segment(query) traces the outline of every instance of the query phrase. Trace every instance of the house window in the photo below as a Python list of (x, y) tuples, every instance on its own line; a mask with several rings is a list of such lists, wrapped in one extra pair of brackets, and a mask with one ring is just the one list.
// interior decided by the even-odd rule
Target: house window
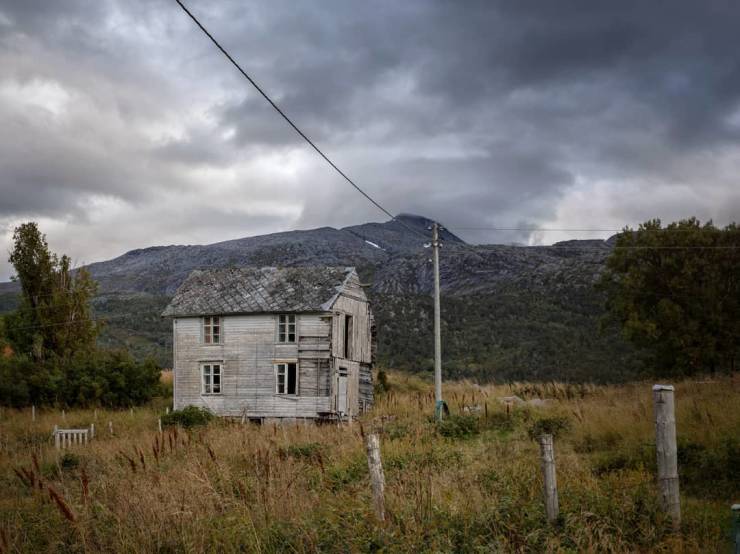
[(221, 394), (222, 363), (207, 363), (201, 365), (202, 383), (202, 394)]
[(221, 318), (217, 316), (207, 316), (203, 318), (203, 339), (205, 344), (221, 344)]
[(344, 359), (350, 359), (352, 355), (352, 348), (353, 326), (353, 317), (349, 315), (345, 315), (344, 322)]
[(278, 316), (278, 343), (296, 343), (296, 316), (294, 315), (282, 314)]
[(276, 393), (278, 394), (297, 395), (298, 385), (298, 380), (297, 363), (280, 363), (275, 364), (276, 380)]

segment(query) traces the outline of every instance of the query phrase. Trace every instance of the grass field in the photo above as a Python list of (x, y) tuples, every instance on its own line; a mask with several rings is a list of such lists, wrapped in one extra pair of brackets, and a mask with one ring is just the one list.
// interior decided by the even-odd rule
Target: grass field
[[(740, 500), (740, 376), (675, 383), (683, 516), (682, 532), (675, 536), (657, 506), (650, 382), (610, 387), (517, 384), (481, 387), (464, 382), (447, 385), (444, 391), (453, 415), (440, 426), (430, 419), (433, 407), (430, 383), (400, 374), (390, 374), (391, 391), (380, 395), (375, 409), (362, 420), (363, 429), (380, 426), (388, 521), (380, 526), (373, 518), (367, 466), (359, 426), (247, 425), (217, 421), (203, 428), (156, 430), (167, 399), (132, 411), (85, 410), (68, 411), (64, 422), (59, 410), (40, 411), (32, 423), (30, 411), (1, 410), (0, 422), (0, 552), (199, 552), (203, 551), (292, 552), (436, 551), (441, 552), (730, 552), (730, 505)], [(563, 427), (555, 441), (561, 516), (554, 527), (545, 523), (537, 445), (529, 438), (528, 429), (548, 424)], [(97, 439), (60, 454), (54, 450), (50, 435), (53, 426), (85, 426), (96, 420)], [(545, 406), (520, 406), (507, 411), (498, 398), (515, 394), (524, 399), (552, 398)], [(480, 414), (462, 415), (463, 405), (480, 405)]]

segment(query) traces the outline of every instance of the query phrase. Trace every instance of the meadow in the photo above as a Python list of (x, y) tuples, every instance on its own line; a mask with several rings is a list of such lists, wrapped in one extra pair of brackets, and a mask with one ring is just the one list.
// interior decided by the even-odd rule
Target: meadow
[[(157, 424), (170, 400), (161, 398), (147, 406), (128, 410), (69, 410), (62, 421), (60, 409), (39, 410), (33, 422), (30, 410), (1, 409), (0, 427), (0, 552), (369, 552), (730, 552), (731, 504), (740, 500), (740, 375), (675, 382), (683, 519), (680, 533), (674, 533), (659, 507), (656, 488), (651, 382), (614, 386), (518, 383), (480, 386), (467, 382), (447, 383), (444, 392), (453, 414), (440, 425), (433, 420), (432, 383), (402, 373), (390, 373), (388, 391), (378, 394), (375, 409), (353, 425), (259, 425), (217, 420), (194, 428), (166, 427), (160, 435)], [(556, 430), (555, 447), (561, 518), (552, 526), (545, 521), (538, 447), (530, 436), (542, 427)], [(387, 520), (382, 525), (374, 518), (362, 430), (379, 431), (385, 475)], [(88, 445), (57, 452), (50, 437), (53, 426), (86, 426), (95, 421), (98, 436)], [(515, 395), (525, 400), (550, 399), (506, 407), (499, 399)]]

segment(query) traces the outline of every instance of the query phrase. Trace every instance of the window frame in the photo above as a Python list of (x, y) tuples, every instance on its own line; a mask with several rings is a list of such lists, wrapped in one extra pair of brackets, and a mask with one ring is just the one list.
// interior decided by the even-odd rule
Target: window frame
[[(300, 377), (299, 364), (297, 360), (283, 360), (274, 362), (274, 367), (275, 383), (274, 394), (281, 396), (298, 397), (300, 389)], [(295, 392), (293, 393), (288, 392), (289, 376), (289, 368), (291, 365), (295, 367)], [(281, 373), (284, 375), (284, 380), (283, 384), (284, 391), (280, 392), (280, 378)], [(281, 365), (284, 369), (281, 371)]]
[[(278, 314), (276, 318), (276, 342), (279, 344), (297, 344), (298, 340), (298, 318), (297, 314), (283, 313), (285, 314)], [(293, 335), (293, 341), (289, 340), (291, 334)], [(291, 333), (291, 326), (293, 332)]]
[[(204, 361), (200, 363), (200, 372), (201, 394), (203, 396), (218, 396), (223, 395), (223, 388), (224, 365), (223, 361)], [(214, 391), (215, 386), (213, 377), (217, 375), (218, 377), (218, 391)], [(208, 376), (209, 383), (206, 385), (206, 376)], [(213, 370), (218, 366), (218, 374)], [(209, 368), (208, 374), (206, 374), (206, 368)]]
[[(211, 316), (201, 316), (201, 343), (206, 346), (218, 346), (223, 344), (223, 316), (213, 315)], [(214, 335), (218, 339), (217, 341), (213, 341)], [(214, 334), (214, 328), (217, 329), (217, 333)]]

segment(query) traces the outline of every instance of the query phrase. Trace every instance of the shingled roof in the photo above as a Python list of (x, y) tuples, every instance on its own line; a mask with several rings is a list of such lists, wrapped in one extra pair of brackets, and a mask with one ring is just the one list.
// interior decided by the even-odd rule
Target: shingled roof
[(242, 268), (194, 270), (182, 284), (162, 314), (165, 317), (177, 317), (207, 315), (282, 312), (320, 312), (328, 310), (354, 270), (352, 267), (295, 267), (287, 268), (265, 267), (246, 267)]

